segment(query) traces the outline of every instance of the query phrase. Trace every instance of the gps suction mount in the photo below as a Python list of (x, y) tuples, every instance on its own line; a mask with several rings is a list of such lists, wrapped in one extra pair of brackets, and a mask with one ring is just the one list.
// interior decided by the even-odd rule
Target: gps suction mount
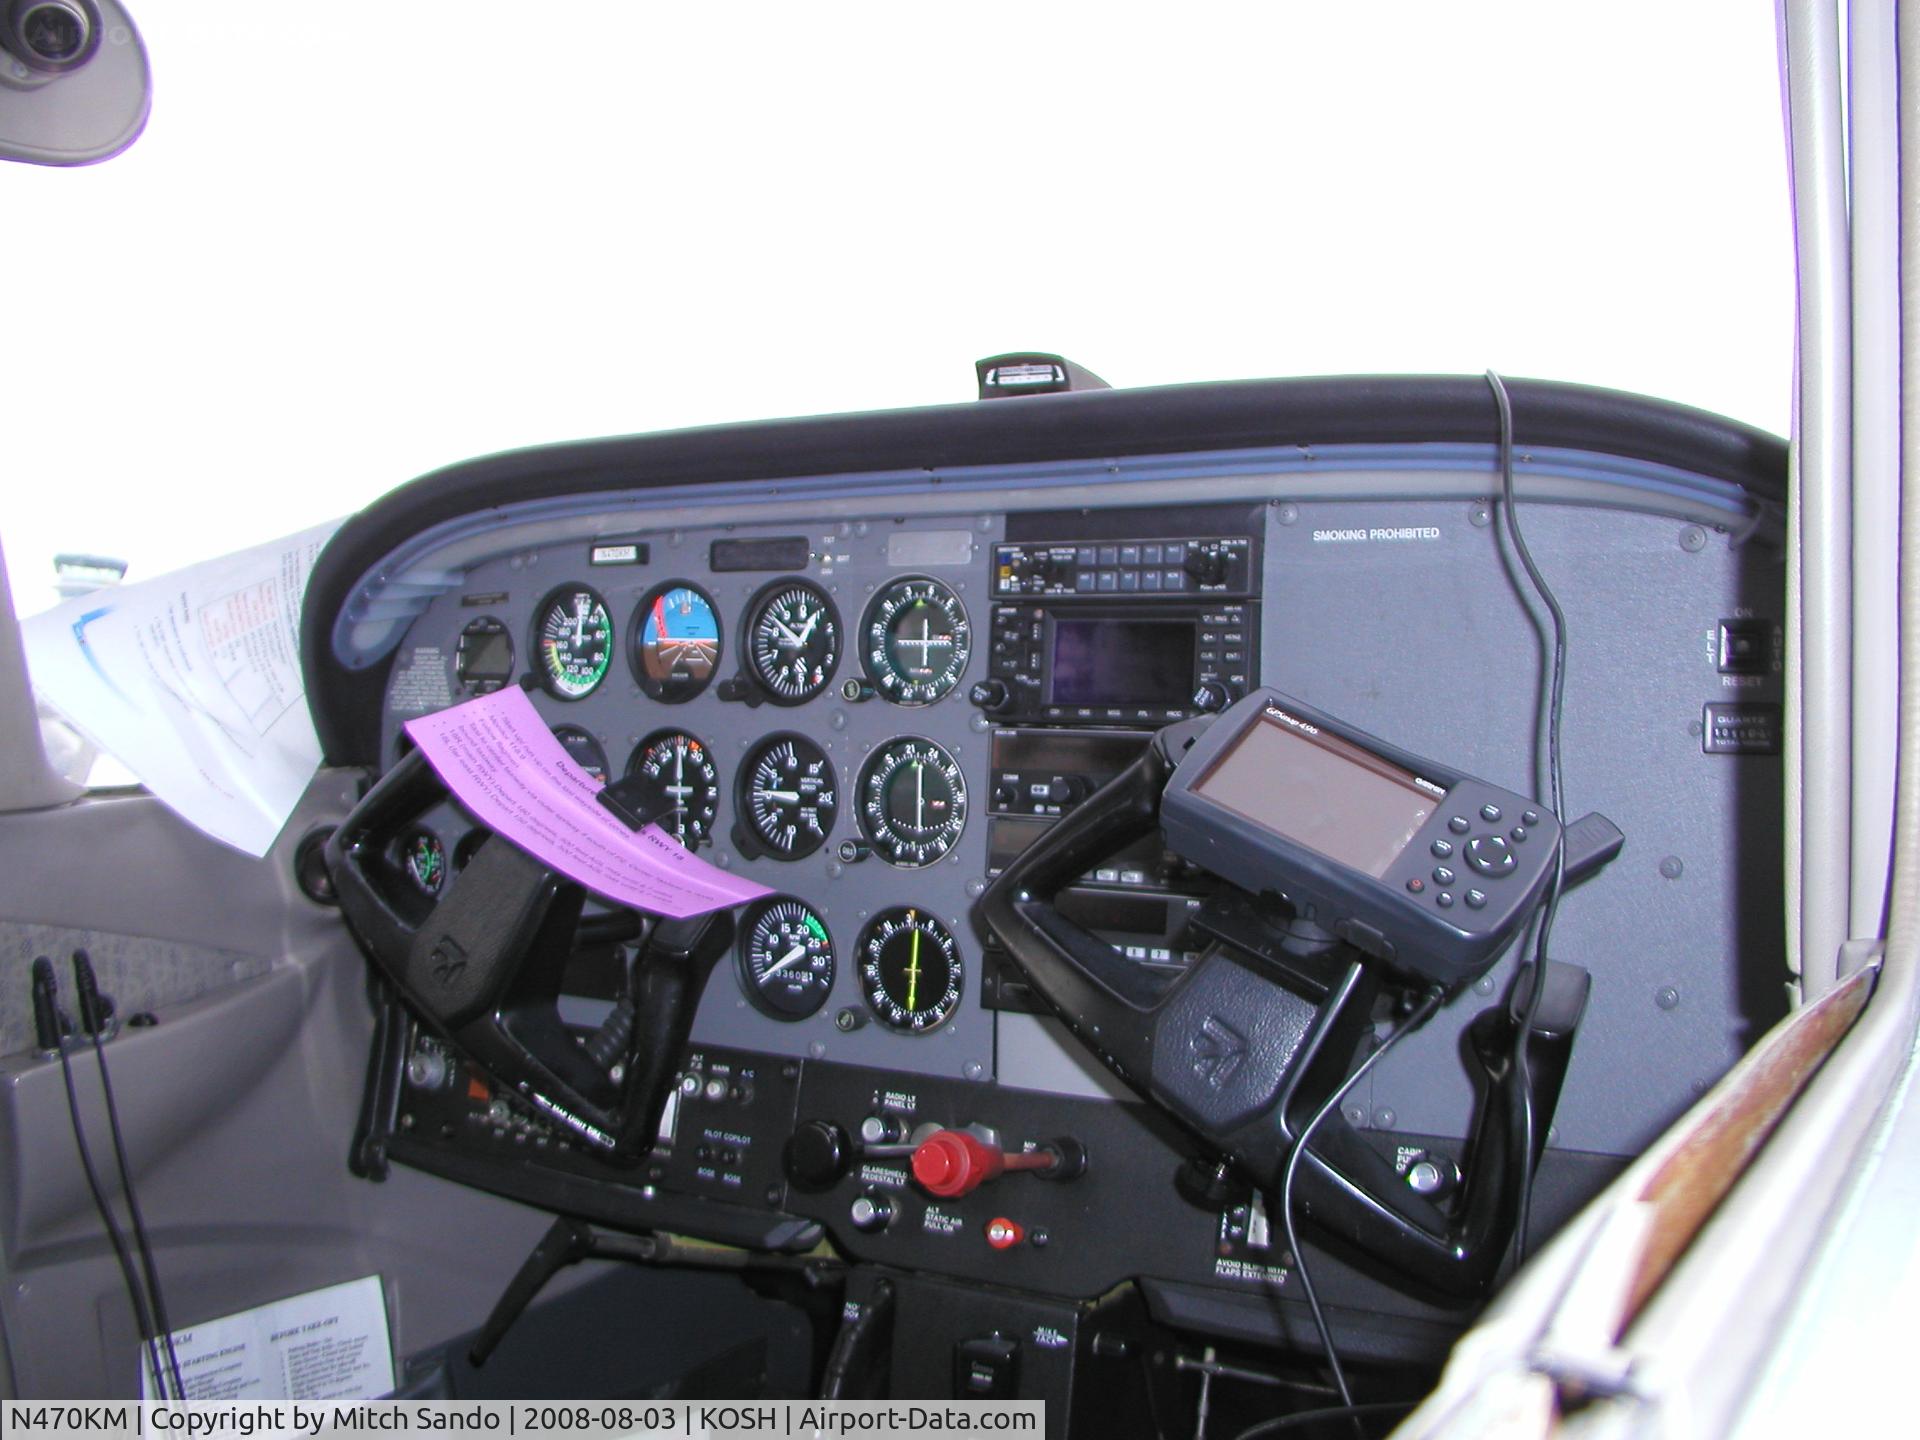
[[(1053, 826), (1007, 867), (978, 903), (980, 917), (1076, 1038), (1136, 1092), (1165, 1111), (1262, 1191), (1277, 1192), (1291, 1151), (1308, 1122), (1366, 1056), (1378, 1002), (1454, 994), (1430, 978), (1396, 969), (1304, 917), (1281, 883), (1259, 894), (1224, 885), (1193, 922), (1206, 943), (1195, 963), (1174, 978), (1137, 964), (1065, 916), (1056, 902), (1061, 892), (1116, 853), (1161, 828), (1161, 800), (1186, 755), (1212, 725), (1230, 723), (1232, 711), (1163, 728), (1136, 762)], [(1467, 1029), (1467, 1048), (1484, 1079), (1462, 1184), (1450, 1197), (1447, 1174), (1403, 1175), (1335, 1109), (1314, 1129), (1294, 1177), (1298, 1211), (1323, 1232), (1377, 1262), (1397, 1285), (1410, 1278), (1437, 1292), (1468, 1297), (1486, 1289), (1512, 1240), (1520, 1169), (1539, 1163), (1591, 983), (1584, 969), (1550, 961), (1526, 1043), (1530, 1093), (1523, 1096), (1513, 1063), (1533, 969), (1526, 966), (1506, 1003), (1483, 1012)], [(1569, 828), (1566, 885), (1587, 877), (1618, 852), (1620, 833), (1598, 816)], [(1531, 1099), (1531, 1151), (1525, 1147), (1522, 1104)]]
[[(448, 798), (447, 788), (417, 750), (400, 761), (371, 789), (327, 842), (325, 856), (342, 912), (366, 955), (421, 1019), (496, 1082), (601, 1158), (630, 1162), (648, 1154), (708, 973), (732, 941), (732, 921), (725, 911), (683, 920), (647, 919), (626, 908), (588, 915), (585, 890), (498, 836), (489, 837), (430, 895), (406, 874), (400, 847), (422, 816)], [(623, 992), (600, 1030), (582, 1044), (561, 1020), (558, 1003), (565, 968), (576, 952), (639, 942)]]

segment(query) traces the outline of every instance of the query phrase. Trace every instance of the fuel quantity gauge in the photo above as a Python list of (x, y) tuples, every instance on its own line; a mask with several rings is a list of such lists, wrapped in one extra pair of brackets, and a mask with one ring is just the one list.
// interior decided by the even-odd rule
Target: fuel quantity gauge
[(790, 897), (773, 897), (751, 905), (743, 916), (737, 950), (741, 985), (749, 1001), (764, 1014), (783, 1022), (799, 1021), (817, 1013), (828, 998), (836, 970), (831, 938), (821, 917), (806, 903)]

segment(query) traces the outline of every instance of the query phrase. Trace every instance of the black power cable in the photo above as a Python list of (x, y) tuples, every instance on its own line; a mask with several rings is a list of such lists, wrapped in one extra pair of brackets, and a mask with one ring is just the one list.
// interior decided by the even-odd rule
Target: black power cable
[[(99, 1071), (117, 1166), (141, 1263), (154, 1325), (165, 1350), (176, 1400), (186, 1400), (182, 1374), (153, 1256), (136, 1193), (118, 1115), (101, 1034), (106, 1019), (88, 954), (83, 950), (75, 950), (72, 959), (84, 1030), (91, 1036)], [(165, 1383), (157, 1371), (155, 1379), (164, 1399)]]
[(1283, 1431), (1340, 1419), (1358, 1420), (1369, 1415), (1401, 1414), (1415, 1409), (1416, 1401), (1390, 1401), (1327, 1407), (1291, 1413), (1256, 1423), (1239, 1432), (1234, 1440), (1254, 1440)]
[(1281, 1181), (1279, 1201), (1284, 1233), (1330, 1369), (1345, 1410), (1354, 1410), (1354, 1403), (1329, 1328), (1309, 1274), (1306, 1258), (1297, 1238), (1292, 1201), (1292, 1189), (1298, 1165), (1316, 1128), (1336, 1109), (1356, 1084), (1407, 1034), (1425, 1022), (1439, 1006), (1442, 994), (1431, 990), (1374, 1051), (1341, 1083), (1302, 1129), (1291, 1145)]
[[(1533, 587), (1549, 612), (1553, 633), (1552, 671), (1548, 701), (1548, 753), (1550, 805), (1564, 837), (1565, 819), (1562, 733), (1567, 645), (1565, 615), (1555, 595), (1533, 559), (1522, 530), (1514, 483), (1514, 424), (1510, 397), (1500, 375), (1491, 369), (1486, 374), (1499, 413), (1499, 442), (1502, 494), (1515, 551)], [(1534, 1130), (1538, 1120), (1533, 1111), (1528, 1043), (1543, 991), (1548, 944), (1565, 878), (1565, 840), (1556, 849), (1555, 864), (1536, 930), (1532, 974), (1512, 1059), (1521, 1102), (1523, 1144), (1514, 1241), (1515, 1267), (1524, 1263), (1533, 1192)]]
[[(64, 1042), (56, 1046), (66, 1092), (76, 1148), (88, 1186), (118, 1262), (155, 1384), (164, 1391), (164, 1379), (152, 1318), (135, 1274), (125, 1239), (109, 1205), (85, 1136), (70, 1059)], [(53, 1007), (57, 991), (52, 964), (44, 955), (33, 962), (32, 979), (37, 1005), (44, 995), (47, 1006)]]

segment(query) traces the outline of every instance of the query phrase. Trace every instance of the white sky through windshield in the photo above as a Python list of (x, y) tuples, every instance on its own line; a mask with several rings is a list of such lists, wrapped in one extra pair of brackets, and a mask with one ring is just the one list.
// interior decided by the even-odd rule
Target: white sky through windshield
[(1785, 432), (1791, 392), (1792, 256), (1771, 6), (1718, 4), (1261, 6), (1175, 11), (1098, 6), (647, 7), (586, 0), (555, 8), (489, 3), (322, 7), (258, 0), (128, 0), (151, 50), (156, 94), (149, 130), (122, 158), (78, 172), (0, 164), (10, 266), (0, 367), (0, 529), (22, 612), (53, 603), (51, 553), (81, 549), (130, 559), (132, 580), (347, 512), (426, 469), (503, 447), (701, 423), (971, 399), (976, 357), (1019, 347), (1062, 351), (1119, 386), (1325, 372), (1502, 372), (1636, 389)]

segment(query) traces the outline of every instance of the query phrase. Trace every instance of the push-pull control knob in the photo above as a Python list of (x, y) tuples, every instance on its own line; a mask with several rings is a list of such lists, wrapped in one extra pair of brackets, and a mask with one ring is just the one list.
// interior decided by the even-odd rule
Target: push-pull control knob
[(965, 1131), (939, 1130), (920, 1143), (912, 1153), (911, 1166), (916, 1181), (931, 1194), (941, 1198), (958, 1198), (1003, 1174), (1015, 1171), (1033, 1171), (1044, 1175), (1063, 1170), (1069, 1163), (1058, 1143), (1038, 1150), (1009, 1153)]
[(873, 1114), (862, 1120), (859, 1133), (862, 1144), (869, 1146), (897, 1144), (907, 1140), (908, 1128), (902, 1117), (892, 1114)]
[(851, 1222), (856, 1229), (866, 1233), (874, 1233), (885, 1229), (891, 1222), (894, 1212), (893, 1201), (883, 1193), (876, 1191), (868, 1191), (855, 1198), (850, 1207), (849, 1216)]
[(854, 1156), (854, 1146), (844, 1130), (831, 1122), (817, 1119), (801, 1122), (789, 1139), (784, 1151), (784, 1167), (790, 1181), (802, 1190), (817, 1191), (829, 1189), (847, 1174)]

